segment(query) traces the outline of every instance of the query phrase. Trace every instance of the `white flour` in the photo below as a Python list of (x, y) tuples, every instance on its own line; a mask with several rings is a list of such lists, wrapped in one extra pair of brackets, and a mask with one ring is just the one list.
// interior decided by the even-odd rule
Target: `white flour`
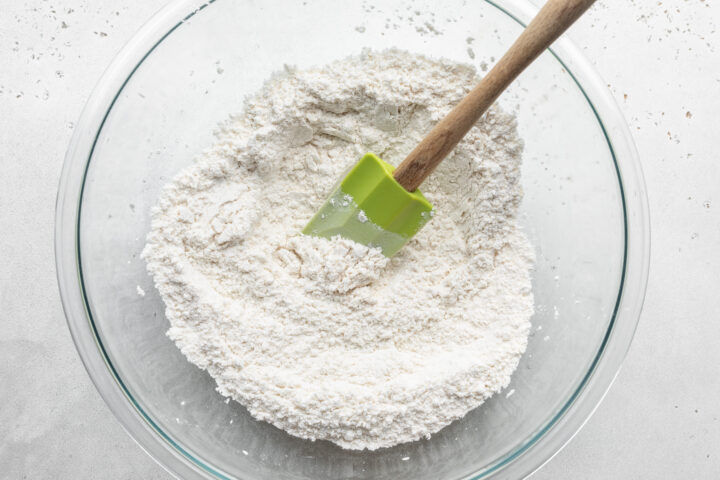
[(347, 169), (369, 150), (397, 165), (420, 139), (478, 81), (472, 67), (392, 50), (379, 53), (369, 52), (316, 69), (284, 72), (273, 77), (239, 114), (225, 123), (217, 134), (218, 142), (164, 188), (156, 208), (144, 255), (165, 304), (171, 327), (168, 334), (191, 362), (208, 371), (216, 379), (219, 392), (240, 402), (256, 417), (303, 438), (328, 440), (348, 449), (375, 449), (430, 436), (506, 386), (526, 346), (533, 306), (529, 273), (533, 261), (532, 250), (514, 219), (521, 199), (520, 170), (522, 144), (516, 133), (514, 117), (494, 106), (421, 188), (436, 208), (435, 218), (390, 261), (376, 251), (343, 239), (314, 239), (298, 234)]

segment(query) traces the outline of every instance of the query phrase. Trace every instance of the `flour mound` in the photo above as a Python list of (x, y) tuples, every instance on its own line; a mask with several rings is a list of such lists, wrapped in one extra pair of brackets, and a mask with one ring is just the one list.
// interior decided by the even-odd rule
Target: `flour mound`
[(436, 209), (435, 217), (391, 260), (375, 250), (338, 237), (328, 240), (299, 234), (343, 174), (368, 150), (397, 165), (437, 121), (479, 80), (471, 67), (394, 50), (365, 53), (318, 68), (299, 70), (290, 68), (272, 77), (255, 96), (247, 100), (243, 111), (220, 126), (215, 144), (162, 190), (143, 255), (166, 306), (170, 337), (191, 362), (210, 372), (220, 393), (242, 403), (252, 415), (302, 438), (328, 440), (348, 449), (377, 449), (430, 436), (507, 386), (526, 346), (533, 307), (530, 276), (534, 253), (515, 220), (521, 199), (520, 172), (522, 146), (513, 117), (494, 105), (421, 188)]

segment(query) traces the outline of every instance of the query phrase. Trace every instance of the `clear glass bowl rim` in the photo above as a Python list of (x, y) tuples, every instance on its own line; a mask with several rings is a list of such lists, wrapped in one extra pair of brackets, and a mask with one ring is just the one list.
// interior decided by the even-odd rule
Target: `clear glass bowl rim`
[[(91, 379), (106, 403), (128, 433), (151, 457), (172, 474), (180, 478), (230, 478), (191, 455), (155, 425), (126, 389), (119, 375), (109, 361), (87, 306), (80, 265), (79, 224), (84, 181), (97, 137), (111, 108), (128, 80), (143, 61), (178, 25), (216, 1), (178, 0), (160, 10), (136, 33), (110, 64), (92, 93), (77, 124), (65, 158), (56, 200), (55, 249), (57, 277), (64, 311), (73, 340)], [(630, 132), (616, 103), (600, 77), (580, 51), (564, 36), (553, 45), (551, 52), (571, 76), (589, 103), (604, 133), (615, 162), (625, 215), (625, 255), (624, 270), (614, 314), (602, 345), (584, 380), (559, 413), (537, 434), (513, 452), (467, 478), (472, 479), (489, 478), (499, 473), (510, 478), (523, 478), (533, 473), (562, 449), (587, 421), (602, 400), (617, 374), (631, 343), (642, 309), (649, 271), (650, 241), (649, 215), (644, 180), (638, 156)], [(524, 26), (537, 13), (537, 8), (525, 0), (484, 0)]]

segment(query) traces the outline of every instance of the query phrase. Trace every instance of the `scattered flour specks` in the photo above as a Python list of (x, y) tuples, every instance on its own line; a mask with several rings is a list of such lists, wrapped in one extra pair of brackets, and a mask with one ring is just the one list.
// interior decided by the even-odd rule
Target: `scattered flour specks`
[(307, 71), (288, 68), (272, 77), (255, 97), (248, 99), (243, 111), (220, 126), (216, 143), (165, 187), (153, 212), (152, 226), (143, 255), (166, 306), (170, 327), (168, 334), (190, 361), (214, 376), (219, 392), (243, 404), (253, 416), (306, 439), (325, 439), (349, 449), (377, 449), (430, 436), (507, 386), (526, 346), (533, 306), (529, 272), (533, 261), (532, 249), (514, 219), (521, 200), (520, 175), (522, 143), (517, 134), (514, 117), (493, 106), (424, 185), (422, 190), (437, 209), (433, 220), (391, 260), (376, 250), (339, 238), (328, 240), (298, 234), (346, 170), (368, 150), (397, 165), (423, 136), (478, 80), (472, 67), (395, 50), (370, 52)]

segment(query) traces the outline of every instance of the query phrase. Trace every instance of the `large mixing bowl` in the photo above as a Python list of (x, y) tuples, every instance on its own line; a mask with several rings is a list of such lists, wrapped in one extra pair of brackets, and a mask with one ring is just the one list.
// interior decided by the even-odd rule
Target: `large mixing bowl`
[(507, 389), (430, 439), (372, 452), (347, 451), (326, 442), (301, 440), (251, 418), (243, 406), (219, 396), (209, 375), (188, 363), (165, 333), (168, 327), (163, 305), (139, 256), (149, 227), (149, 214), (162, 185), (193, 161), (193, 157), (212, 143), (215, 124), (241, 109), (244, 97), (258, 89), (269, 75), (287, 64), (305, 67), (359, 53), (363, 47), (379, 49), (394, 47), (471, 63), (482, 72), (501, 56), (536, 11), (523, 0), (447, 0), (440, 3), (409, 0), (340, 2), (329, 0), (287, 1), (219, 0), (207, 3), (183, 0), (164, 8), (132, 39), (103, 76), (79, 121), (65, 161), (57, 202), (56, 251), (59, 282), (69, 327), (88, 372), (110, 408), (137, 442), (172, 473), (184, 478), (295, 479), (396, 479), (522, 478), (532, 472), (559, 450), (590, 416), (611, 383), (628, 348), (638, 320), (646, 284), (649, 251), (648, 218), (643, 181), (631, 137), (603, 82), (566, 38), (531, 66), (499, 100), (506, 110), (517, 112), (520, 133), (525, 141), (523, 180), (525, 196), (520, 219), (537, 252), (537, 264), (533, 277), (536, 312), (528, 348)]

